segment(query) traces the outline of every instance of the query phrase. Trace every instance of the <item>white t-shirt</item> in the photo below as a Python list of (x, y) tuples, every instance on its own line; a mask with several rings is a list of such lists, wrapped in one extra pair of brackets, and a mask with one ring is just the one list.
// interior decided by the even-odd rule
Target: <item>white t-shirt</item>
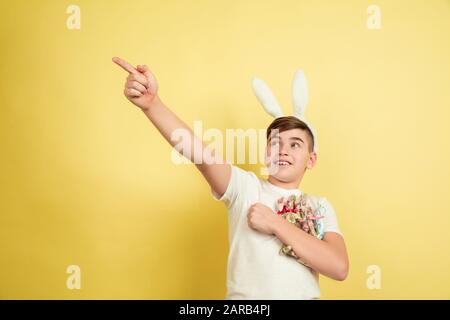
[[(276, 236), (264, 234), (249, 228), (247, 221), (248, 208), (253, 204), (259, 202), (274, 210), (275, 215), (277, 200), (281, 197), (304, 194), (300, 189), (285, 189), (274, 185), (264, 179), (260, 179), (253, 173), (232, 165), (231, 178), (226, 191), (221, 198), (212, 190), (214, 199), (223, 201), (228, 209), (228, 223), (229, 251), (227, 273), (227, 294), (225, 299), (316, 299), (320, 298), (320, 293), (317, 273), (299, 263), (292, 257), (284, 256), (279, 253), (282, 243)], [(321, 212), (324, 216), (324, 232), (335, 232), (341, 234), (333, 208), (326, 198), (307, 195), (307, 200), (315, 209), (319, 203), (325, 208)]]

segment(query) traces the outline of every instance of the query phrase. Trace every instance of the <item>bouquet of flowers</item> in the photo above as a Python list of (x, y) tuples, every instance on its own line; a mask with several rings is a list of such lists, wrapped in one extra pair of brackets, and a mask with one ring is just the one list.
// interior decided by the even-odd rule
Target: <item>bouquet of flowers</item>
[[(302, 194), (298, 196), (292, 195), (286, 199), (283, 197), (277, 200), (277, 214), (284, 218), (289, 222), (300, 228), (304, 231), (322, 240), (324, 235), (323, 228), (323, 215), (320, 215), (321, 207), (314, 209), (311, 206), (307, 205), (306, 196)], [(294, 257), (298, 262), (307, 266), (304, 262), (300, 260), (293, 250), (291, 246), (283, 245), (280, 250), (280, 254)]]

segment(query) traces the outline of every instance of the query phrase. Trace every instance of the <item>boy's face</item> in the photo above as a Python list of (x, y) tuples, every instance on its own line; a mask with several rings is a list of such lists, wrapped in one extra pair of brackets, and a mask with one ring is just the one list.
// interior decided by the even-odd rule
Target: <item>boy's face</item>
[(307, 138), (307, 134), (304, 130), (298, 129), (293, 129), (274, 134), (269, 139), (266, 148), (266, 164), (269, 170), (269, 175), (281, 182), (290, 183), (296, 182), (300, 183), (306, 169), (312, 169), (315, 164), (317, 157), (316, 152), (309, 152), (309, 141)]

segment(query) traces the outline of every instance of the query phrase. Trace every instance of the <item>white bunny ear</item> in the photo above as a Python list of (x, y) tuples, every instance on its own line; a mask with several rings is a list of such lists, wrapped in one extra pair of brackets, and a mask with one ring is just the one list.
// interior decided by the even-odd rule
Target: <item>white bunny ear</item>
[(275, 118), (282, 117), (283, 114), (279, 105), (275, 97), (270, 89), (261, 79), (254, 77), (252, 83), (253, 90), (256, 96), (268, 114)]
[(304, 119), (304, 114), (306, 110), (308, 102), (308, 89), (306, 79), (303, 71), (298, 69), (295, 73), (292, 84), (292, 89), (293, 105), (294, 115), (300, 118)]

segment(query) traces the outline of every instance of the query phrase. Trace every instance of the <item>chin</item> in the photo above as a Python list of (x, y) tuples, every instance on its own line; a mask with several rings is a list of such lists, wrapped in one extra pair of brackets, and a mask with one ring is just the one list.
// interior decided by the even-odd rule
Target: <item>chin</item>
[(296, 181), (297, 178), (299, 177), (291, 173), (293, 172), (288, 172), (282, 168), (283, 169), (278, 169), (276, 173), (272, 174), (271, 175), (271, 176), (280, 181), (286, 183), (288, 183)]

